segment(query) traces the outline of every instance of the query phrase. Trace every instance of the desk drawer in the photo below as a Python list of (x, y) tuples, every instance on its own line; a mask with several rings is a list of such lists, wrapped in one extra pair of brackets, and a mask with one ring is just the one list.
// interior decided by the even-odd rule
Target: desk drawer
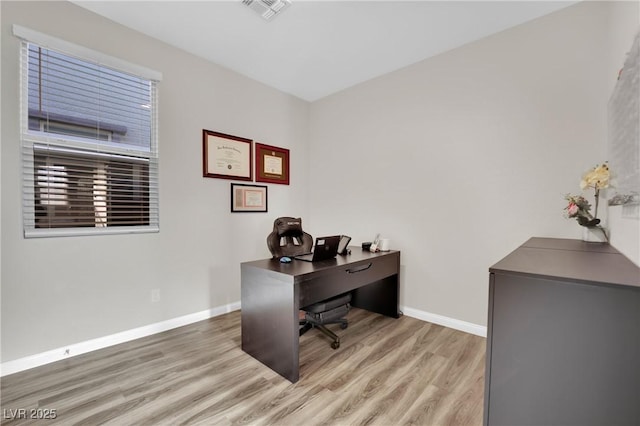
[(387, 255), (371, 257), (371, 258), (345, 265), (333, 268), (326, 273), (306, 281), (300, 283), (299, 294), (300, 308), (311, 304), (376, 282), (388, 277), (398, 275), (399, 271), (399, 252)]

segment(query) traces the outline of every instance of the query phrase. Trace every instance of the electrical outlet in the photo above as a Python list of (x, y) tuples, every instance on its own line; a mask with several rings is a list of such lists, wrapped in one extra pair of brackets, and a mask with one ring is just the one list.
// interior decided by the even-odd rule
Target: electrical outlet
[(151, 292), (151, 301), (152, 303), (156, 303), (160, 301), (160, 289), (152, 289)]

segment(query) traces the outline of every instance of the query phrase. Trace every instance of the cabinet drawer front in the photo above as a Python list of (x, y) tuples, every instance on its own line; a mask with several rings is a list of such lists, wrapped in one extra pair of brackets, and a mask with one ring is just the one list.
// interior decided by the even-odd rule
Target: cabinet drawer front
[(363, 286), (383, 279), (390, 276), (398, 274), (399, 270), (399, 252), (398, 254), (375, 257), (333, 269), (328, 273), (300, 283), (300, 308), (339, 294), (351, 291)]

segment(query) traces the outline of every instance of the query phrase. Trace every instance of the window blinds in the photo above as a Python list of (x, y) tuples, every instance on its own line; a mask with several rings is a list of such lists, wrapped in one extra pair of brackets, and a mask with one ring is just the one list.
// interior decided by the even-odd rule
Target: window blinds
[(21, 54), (23, 185), (23, 215), (25, 236), (83, 235), (101, 233), (142, 232), (157, 231), (159, 226), (158, 197), (157, 100), (156, 81), (108, 67), (96, 62), (57, 51), (25, 40), (22, 44)]

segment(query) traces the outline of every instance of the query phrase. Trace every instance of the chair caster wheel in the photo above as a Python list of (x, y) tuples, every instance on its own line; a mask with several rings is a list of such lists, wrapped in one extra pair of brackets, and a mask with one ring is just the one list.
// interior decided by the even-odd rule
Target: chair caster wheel
[(346, 329), (348, 326), (348, 324), (346, 323), (341, 323), (340, 326), (341, 329)]
[(339, 348), (340, 346), (340, 342), (332, 342), (331, 345), (332, 349), (334, 349), (334, 350)]

